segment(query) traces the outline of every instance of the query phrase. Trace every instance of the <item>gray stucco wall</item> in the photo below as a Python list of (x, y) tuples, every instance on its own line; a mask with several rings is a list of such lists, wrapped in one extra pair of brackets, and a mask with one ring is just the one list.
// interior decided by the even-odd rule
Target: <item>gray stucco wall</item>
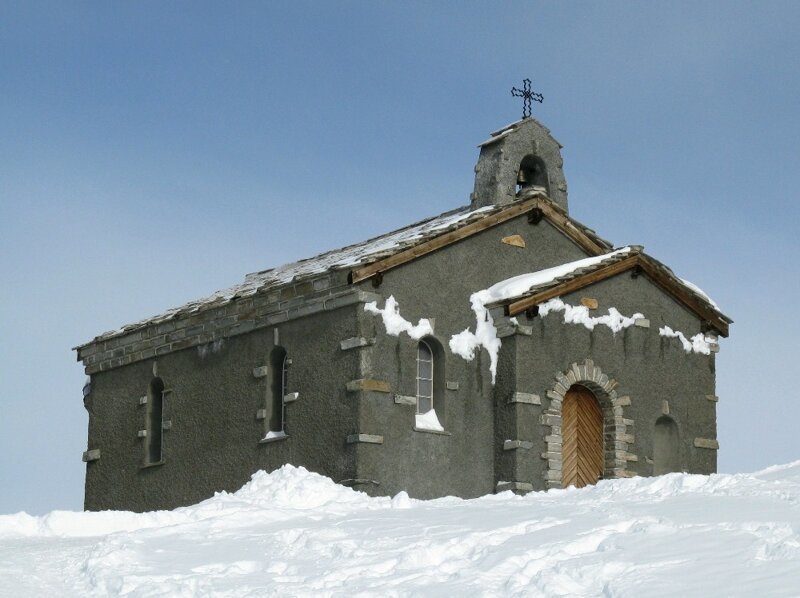
[(144, 442), (136, 433), (145, 427), (145, 408), (138, 403), (153, 376), (153, 359), (93, 374), (91, 391), (86, 401), (89, 412), (89, 447), (101, 449), (101, 459), (87, 463), (85, 507), (91, 510), (115, 508), (135, 510), (166, 509), (199, 501), (218, 491), (239, 489), (257, 469), (273, 470), (285, 463), (301, 465), (337, 480), (355, 477), (354, 451), (347, 450), (346, 437), (354, 431), (357, 407), (346, 390), (347, 382), (359, 376), (359, 354), (340, 350), (339, 341), (357, 335), (356, 310), (353, 306), (287, 322), (278, 326), (280, 343), (292, 358), (287, 391), (300, 393), (297, 400), (287, 405), (287, 439), (260, 443), (265, 433), (265, 421), (256, 419), (257, 410), (264, 407), (268, 380), (254, 377), (253, 369), (265, 365), (274, 344), (274, 328), (263, 329), (219, 342), (166, 354), (157, 359), (157, 372), (171, 392), (166, 402), (165, 418), (171, 422), (171, 428), (163, 432), (164, 464), (143, 468)]
[[(581, 365), (588, 359), (607, 376), (617, 381), (614, 391), (621, 400), (616, 416), (626, 422), (625, 433), (629, 434), (625, 468), (630, 474), (653, 475), (653, 426), (666, 409), (679, 428), (679, 450), (682, 469), (694, 473), (716, 472), (716, 450), (695, 446), (695, 438), (716, 440), (715, 356), (685, 352), (677, 339), (659, 336), (658, 329), (665, 324), (690, 336), (700, 332), (701, 321), (642, 275), (634, 279), (627, 272), (561, 298), (567, 303), (578, 305), (583, 296), (597, 299), (600, 306), (591, 315), (603, 315), (612, 306), (628, 317), (638, 311), (650, 320), (650, 328), (633, 326), (615, 334), (607, 326), (598, 326), (591, 331), (583, 326), (563, 323), (563, 313), (555, 312), (529, 320), (523, 315), (517, 320), (529, 329), (530, 335), (516, 334), (503, 340), (501, 368), (507, 378), (497, 392), (507, 395), (514, 390), (541, 396), (541, 405), (514, 405), (515, 412), (506, 414), (507, 426), (496, 429), (496, 447), (512, 436), (531, 443), (530, 451), (499, 451), (498, 471), (539, 489), (547, 489), (548, 446), (544, 439), (554, 428), (543, 424), (543, 417), (556, 399), (552, 391), (559, 382), (557, 374), (568, 374), (573, 363)], [(511, 408), (498, 400), (498, 409)], [(602, 399), (603, 391), (594, 391)], [(606, 443), (615, 441), (607, 436)]]
[[(371, 493), (392, 494), (405, 489), (412, 497), (427, 498), (448, 495), (472, 497), (491, 493), (495, 487), (494, 395), (487, 353), (481, 352), (472, 363), (452, 354), (448, 346), (449, 337), (467, 328), (475, 330), (475, 316), (468, 300), (472, 293), (506, 278), (586, 257), (583, 251), (545, 220), (534, 226), (522, 216), (386, 273), (379, 288), (373, 289), (369, 280), (362, 284), (364, 289), (370, 288), (385, 299), (392, 295), (398, 302), (402, 316), (415, 324), (421, 317), (434, 319), (435, 338), (444, 351), (446, 380), (459, 388), (444, 391), (444, 415), (436, 408), (447, 434), (414, 431), (415, 406), (394, 403), (393, 394), (415, 396), (416, 390), (416, 341), (404, 333), (397, 337), (387, 335), (380, 317), (361, 311), (359, 316), (377, 340), (375, 345), (361, 350), (369, 355), (364, 377), (388, 381), (392, 394), (362, 393), (364, 432), (383, 436), (384, 444), (359, 446), (358, 465), (359, 479), (379, 481), (380, 485), (366, 484), (358, 488)], [(525, 248), (505, 244), (500, 239), (517, 234), (525, 241)]]
[[(530, 320), (518, 317), (528, 333), (503, 338), (496, 386), (492, 387), (486, 351), (469, 363), (448, 350), (449, 337), (476, 323), (469, 302), (470, 294), (503, 279), (585, 257), (585, 252), (545, 221), (532, 226), (524, 215), (385, 273), (377, 289), (370, 280), (355, 285), (362, 303), (331, 309), (319, 308), (325, 300), (316, 297), (313, 312), (296, 296), (282, 323), (93, 373), (91, 391), (85, 402), (90, 414), (88, 449), (100, 449), (101, 458), (87, 463), (86, 509), (164, 509), (199, 501), (220, 490), (236, 491), (258, 469), (272, 470), (286, 463), (301, 465), (372, 494), (392, 494), (405, 489), (414, 497), (427, 498), (451, 494), (470, 498), (494, 491), (500, 482), (518, 482), (517, 490), (548, 488), (548, 436), (558, 429), (542, 423), (557, 402), (547, 394), (557, 382), (556, 374), (588, 359), (617, 380), (617, 397), (631, 397), (618, 416), (625, 423), (625, 473), (652, 474), (652, 429), (666, 402), (680, 430), (681, 458), (689, 472), (711, 472), (716, 470), (716, 450), (695, 447), (694, 438), (715, 439), (715, 403), (705, 396), (714, 394), (714, 356), (685, 354), (677, 340), (658, 337), (658, 327), (664, 323), (689, 335), (699, 331), (700, 321), (642, 276), (619, 275), (563, 299), (576, 305), (584, 295), (598, 299), (602, 314), (612, 305), (626, 315), (639, 311), (651, 320), (650, 328), (630, 328), (615, 336), (604, 326), (591, 330), (562, 323), (560, 313)], [(443, 351), (445, 387), (436, 406), (445, 428), (444, 435), (414, 430), (415, 406), (402, 398), (416, 395), (416, 342), (406, 335), (387, 336), (381, 318), (364, 311), (363, 301), (374, 295), (381, 307), (390, 295), (396, 298), (405, 319), (434, 318), (435, 337)], [(287, 405), (287, 438), (261, 444), (266, 424), (255, 415), (264, 405), (268, 380), (253, 376), (253, 369), (266, 365), (276, 337), (292, 359), (287, 392), (299, 392), (299, 399)], [(143, 468), (144, 442), (136, 433), (145, 427), (145, 409), (138, 403), (153, 376), (153, 365), (171, 393), (167, 401), (163, 464)], [(500, 241), (514, 234), (524, 239), (524, 249)], [(508, 403), (518, 391), (537, 401)], [(506, 440), (521, 440), (525, 444), (508, 450)], [(341, 284), (326, 292), (339, 293)]]

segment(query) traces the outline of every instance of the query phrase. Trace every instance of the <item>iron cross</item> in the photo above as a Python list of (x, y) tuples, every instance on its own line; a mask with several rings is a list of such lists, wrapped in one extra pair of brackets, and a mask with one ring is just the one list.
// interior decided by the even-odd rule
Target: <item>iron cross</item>
[(531, 80), (527, 78), (523, 80), (523, 89), (521, 90), (513, 86), (511, 92), (513, 97), (522, 97), (524, 100), (523, 119), (531, 116), (531, 101), (533, 100), (542, 103), (543, 101), (543, 95), (539, 93), (533, 92), (530, 90)]

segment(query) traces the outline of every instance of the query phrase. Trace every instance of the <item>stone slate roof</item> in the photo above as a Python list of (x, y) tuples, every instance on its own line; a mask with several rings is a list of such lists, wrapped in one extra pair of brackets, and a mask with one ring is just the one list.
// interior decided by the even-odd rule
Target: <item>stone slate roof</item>
[(505, 306), (509, 315), (514, 315), (556, 296), (574, 291), (624, 271), (636, 269), (666, 290), (687, 307), (709, 322), (724, 336), (728, 336), (728, 325), (734, 321), (721, 312), (716, 303), (696, 286), (680, 278), (666, 265), (645, 253), (642, 246), (630, 246), (629, 251), (610, 253), (608, 257), (595, 264), (575, 269), (564, 275), (531, 287), (525, 292), (490, 305), (488, 307)]
[[(475, 233), (469, 227), (485, 220), (490, 227), (494, 221), (500, 222), (507, 215), (523, 214), (523, 210), (539, 210), (539, 217), (544, 217), (569, 236), (583, 236), (583, 245), (590, 244), (588, 251), (599, 254), (611, 249), (612, 245), (598, 236), (594, 231), (570, 218), (563, 209), (539, 192), (533, 192), (511, 204), (472, 209), (468, 206), (457, 209), (353, 245), (323, 253), (306, 259), (246, 275), (243, 282), (151, 317), (102, 334), (75, 348), (80, 349), (89, 345), (131, 333), (142, 328), (229, 304), (233, 301), (313, 278), (330, 271), (354, 269), (376, 263), (449, 234), (447, 244)], [(409, 260), (420, 256), (415, 248)], [(458, 237), (458, 230), (465, 233)]]
[[(552, 134), (549, 129), (533, 117), (527, 117), (509, 124), (491, 133), (489, 139), (486, 140), (477, 145), (478, 148), (490, 145), (500, 140), (514, 131), (519, 127), (519, 125), (527, 121), (534, 121), (552, 137)], [(558, 141), (559, 147), (563, 147)]]

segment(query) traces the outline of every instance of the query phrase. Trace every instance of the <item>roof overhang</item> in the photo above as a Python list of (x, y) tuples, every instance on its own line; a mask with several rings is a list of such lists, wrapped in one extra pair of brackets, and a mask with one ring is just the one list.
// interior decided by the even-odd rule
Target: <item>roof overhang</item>
[(515, 316), (551, 299), (573, 292), (614, 276), (626, 271), (632, 271), (647, 277), (685, 307), (702, 319), (708, 329), (716, 330), (721, 336), (728, 337), (729, 325), (733, 320), (724, 315), (707, 300), (689, 288), (665, 266), (656, 260), (638, 251), (609, 264), (602, 264), (597, 267), (573, 277), (566, 277), (542, 288), (535, 289), (525, 295), (499, 302), (494, 305), (504, 305), (506, 315)]
[(350, 283), (356, 283), (384, 273), (392, 269), (522, 215), (527, 214), (530, 224), (538, 224), (543, 218), (578, 245), (591, 256), (600, 255), (612, 248), (611, 244), (597, 236), (594, 232), (569, 217), (563, 209), (543, 194), (540, 193), (532, 197), (514, 202), (482, 218), (369, 264), (352, 270), (349, 275)]

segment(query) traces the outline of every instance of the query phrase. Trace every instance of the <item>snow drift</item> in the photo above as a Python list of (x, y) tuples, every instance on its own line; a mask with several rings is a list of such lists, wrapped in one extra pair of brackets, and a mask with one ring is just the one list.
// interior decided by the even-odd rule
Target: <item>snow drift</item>
[(751, 474), (701, 476), (682, 474), (601, 482), (595, 487), (534, 493), (521, 497), (506, 493), (469, 500), (449, 498), (418, 502), (402, 492), (393, 498), (371, 498), (301, 468), (286, 466), (270, 474), (259, 472), (237, 493), (222, 493), (196, 505), (167, 512), (142, 513), (114, 512), (89, 513), (55, 512), (39, 518), (22, 513), (0, 517), (0, 596), (155, 596), (372, 595), (377, 596), (436, 595), (529, 596), (621, 596), (798, 595), (800, 586), (800, 461)]

